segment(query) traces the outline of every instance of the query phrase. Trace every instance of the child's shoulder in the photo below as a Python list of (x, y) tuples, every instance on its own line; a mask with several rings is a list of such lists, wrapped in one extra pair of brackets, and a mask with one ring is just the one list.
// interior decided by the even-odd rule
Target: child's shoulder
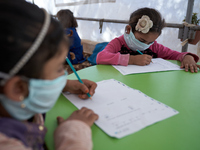
[(110, 41), (110, 44), (116, 44), (119, 45), (117, 44), (121, 45), (125, 45), (127, 48), (127, 45), (124, 38), (124, 35), (122, 35), (120, 36), (115, 38)]
[(115, 38), (110, 41), (112, 42), (119, 42), (124, 43), (125, 41), (124, 36), (122, 35), (118, 37), (115, 37)]

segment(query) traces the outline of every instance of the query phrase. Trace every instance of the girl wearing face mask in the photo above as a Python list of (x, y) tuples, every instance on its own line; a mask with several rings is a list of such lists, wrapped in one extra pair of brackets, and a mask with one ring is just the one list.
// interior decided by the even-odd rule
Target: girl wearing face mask
[[(102, 64), (121, 65), (126, 66), (130, 64), (143, 66), (150, 64), (152, 58), (160, 58), (172, 60), (177, 60), (181, 61), (181, 68), (185, 68), (185, 71), (188, 71), (190, 69), (191, 72), (197, 72), (200, 66), (195, 63), (200, 59), (197, 55), (190, 53), (186, 52), (182, 53), (172, 50), (156, 42), (156, 41), (165, 25), (165, 21), (162, 18), (159, 12), (154, 9), (148, 8), (141, 8), (132, 13), (129, 20), (129, 25), (126, 26), (124, 35), (114, 39), (106, 46), (104, 50), (98, 53), (96, 61), (97, 61), (97, 64)], [(137, 52), (137, 50), (141, 51), (144, 55)]]
[[(44, 136), (47, 131), (44, 125), (44, 114), (52, 108), (62, 91), (67, 91), (78, 94), (80, 98), (85, 99), (88, 92), (93, 95), (97, 84), (88, 80), (83, 80), (84, 84), (82, 84), (77, 80), (67, 80), (67, 74), (63, 67), (69, 48), (69, 44), (68, 39), (64, 36), (64, 31), (59, 22), (55, 20), (44, 10), (23, 0), (14, 1), (12, 0), (1, 0), (0, 5), (0, 18), (1, 22), (0, 35), (0, 43), (1, 47), (0, 56), (0, 137), (0, 149), (13, 150), (18, 149), (23, 150), (36, 149), (40, 150), (44, 149)], [(79, 149), (88, 150), (92, 149), (91, 132), (90, 127), (98, 117), (93, 111), (83, 107), (82, 109), (74, 112), (69, 118), (65, 120), (61, 117), (57, 117), (58, 126), (55, 132), (55, 149), (70, 149), (77, 150)]]

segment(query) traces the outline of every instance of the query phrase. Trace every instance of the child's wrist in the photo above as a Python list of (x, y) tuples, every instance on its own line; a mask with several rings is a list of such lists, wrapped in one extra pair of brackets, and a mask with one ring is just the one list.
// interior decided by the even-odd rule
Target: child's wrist
[(129, 59), (129, 63), (127, 64), (131, 65), (135, 65), (136, 64), (136, 60), (135, 57), (137, 56), (131, 55), (130, 55)]

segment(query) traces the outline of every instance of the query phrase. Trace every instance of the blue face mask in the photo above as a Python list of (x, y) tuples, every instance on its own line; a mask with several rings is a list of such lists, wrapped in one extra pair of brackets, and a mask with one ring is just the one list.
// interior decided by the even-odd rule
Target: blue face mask
[(154, 42), (153, 42), (150, 44), (146, 44), (142, 42), (141, 42), (135, 38), (135, 37), (132, 31), (131, 30), (129, 34), (125, 33), (124, 34), (124, 38), (127, 45), (130, 49), (135, 51), (138, 50), (143, 51), (149, 48)]
[(28, 97), (21, 102), (18, 102), (11, 100), (4, 95), (0, 95), (0, 101), (1, 103), (11, 116), (19, 120), (26, 120), (30, 118), (36, 114), (37, 113), (45, 113), (49, 111), (54, 105), (62, 91), (66, 84), (67, 78), (67, 72), (65, 72), (65, 75), (63, 75), (53, 80), (32, 79), (29, 80), (29, 93)]

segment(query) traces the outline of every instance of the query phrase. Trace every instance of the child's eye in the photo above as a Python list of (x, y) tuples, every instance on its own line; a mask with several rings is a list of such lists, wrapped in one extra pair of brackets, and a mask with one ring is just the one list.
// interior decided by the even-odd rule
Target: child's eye
[(140, 42), (145, 43), (145, 41), (143, 40), (139, 40)]
[(149, 45), (154, 43), (155, 42), (151, 42), (149, 43), (147, 44)]

